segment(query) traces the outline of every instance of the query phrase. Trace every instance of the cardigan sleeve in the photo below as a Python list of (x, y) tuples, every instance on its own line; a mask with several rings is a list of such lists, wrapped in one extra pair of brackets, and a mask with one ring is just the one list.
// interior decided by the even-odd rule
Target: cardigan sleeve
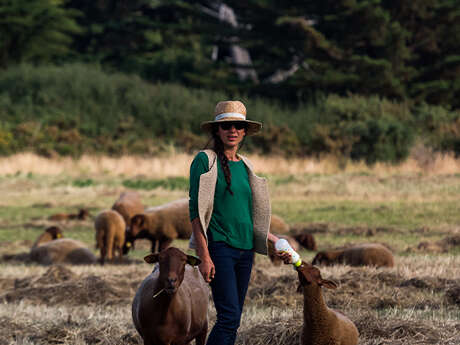
[(209, 162), (206, 153), (200, 151), (195, 157), (191, 164), (190, 171), (189, 201), (189, 207), (190, 221), (198, 217), (198, 199), (199, 183), (201, 174), (205, 173), (209, 171)]

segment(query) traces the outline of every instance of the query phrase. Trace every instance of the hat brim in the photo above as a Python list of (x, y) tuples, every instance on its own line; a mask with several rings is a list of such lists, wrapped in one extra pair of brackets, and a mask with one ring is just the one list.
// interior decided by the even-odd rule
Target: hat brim
[(212, 134), (212, 128), (214, 124), (216, 124), (224, 122), (243, 122), (247, 123), (247, 126), (246, 135), (253, 135), (257, 133), (261, 130), (262, 126), (262, 123), (255, 121), (248, 120), (222, 119), (223, 120), (213, 121), (208, 121), (201, 123), (200, 127), (204, 131), (210, 134)]

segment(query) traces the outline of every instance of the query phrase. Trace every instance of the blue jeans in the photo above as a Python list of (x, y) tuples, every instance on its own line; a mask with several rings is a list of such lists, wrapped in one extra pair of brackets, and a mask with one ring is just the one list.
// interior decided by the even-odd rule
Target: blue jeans
[(215, 266), (215, 276), (210, 284), (217, 315), (217, 320), (207, 340), (207, 345), (232, 345), (235, 343), (238, 327), (239, 329), (242, 311), (251, 273), (254, 255), (253, 250), (243, 250), (234, 248), (228, 245), (224, 242), (216, 242), (210, 241), (208, 247), (210, 256)]

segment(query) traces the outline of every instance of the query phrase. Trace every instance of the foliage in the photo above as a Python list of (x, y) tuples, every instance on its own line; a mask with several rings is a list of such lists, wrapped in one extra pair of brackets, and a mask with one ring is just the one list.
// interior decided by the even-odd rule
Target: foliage
[(73, 37), (82, 31), (76, 22), (79, 12), (74, 9), (64, 9), (62, 0), (1, 0), (0, 5), (0, 69), (22, 62), (47, 62), (62, 58), (72, 53), (70, 47)]
[[(209, 138), (199, 128), (200, 123), (212, 119), (212, 110), (217, 102), (231, 97), (221, 92), (192, 89), (173, 84), (150, 84), (135, 76), (105, 72), (95, 65), (71, 64), (60, 67), (36, 67), (24, 65), (9, 69), (0, 76), (0, 154), (6, 155), (21, 151), (30, 150), (46, 156), (65, 155), (78, 156), (85, 152), (91, 153), (102, 152), (114, 155), (129, 154), (154, 155), (161, 152), (167, 152), (173, 145), (186, 152), (194, 152), (204, 147)], [(459, 150), (458, 137), (459, 116), (457, 112), (424, 104), (413, 107), (408, 103), (399, 103), (376, 97), (365, 97), (354, 95), (343, 97), (336, 95), (317, 97), (316, 101), (288, 107), (277, 102), (235, 94), (233, 98), (242, 100), (248, 108), (248, 118), (262, 122), (264, 127), (260, 135), (246, 138), (244, 145), (246, 151), (288, 156), (333, 154), (344, 159), (363, 160), (369, 163), (382, 162), (399, 162), (406, 157), (416, 137), (425, 138), (426, 145), (438, 150)]]

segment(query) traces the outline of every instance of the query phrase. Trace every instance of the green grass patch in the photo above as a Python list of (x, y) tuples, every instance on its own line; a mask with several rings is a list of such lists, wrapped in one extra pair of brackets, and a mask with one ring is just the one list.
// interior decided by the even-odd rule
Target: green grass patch
[(122, 183), (123, 186), (128, 188), (150, 190), (158, 188), (162, 188), (170, 190), (187, 190), (189, 187), (189, 179), (184, 177), (169, 177), (165, 179), (140, 180), (124, 180)]

